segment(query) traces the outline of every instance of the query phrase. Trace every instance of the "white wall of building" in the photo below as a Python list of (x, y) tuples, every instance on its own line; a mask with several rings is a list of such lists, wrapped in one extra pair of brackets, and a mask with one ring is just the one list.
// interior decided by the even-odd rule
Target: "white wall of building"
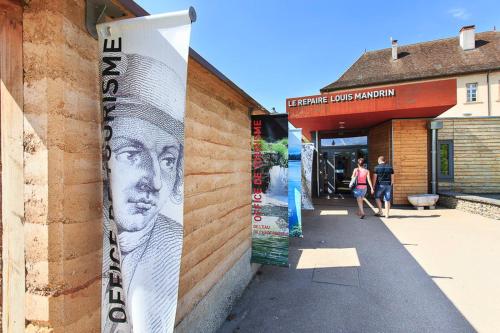
[(490, 74), (490, 78), (491, 88), (490, 86), (491, 93), (491, 97), (492, 115), (495, 116), (500, 116), (500, 71), (495, 72)]
[[(490, 73), (489, 77), (490, 87), (490, 101), (488, 101), (488, 95), (487, 74), (485, 73), (466, 75), (457, 77), (457, 104), (437, 118), (474, 117), (500, 116), (500, 71)], [(477, 98), (476, 102), (467, 102), (467, 95), (466, 84), (470, 83), (478, 83), (477, 94)], [(490, 103), (490, 115), (488, 112), (488, 103)]]

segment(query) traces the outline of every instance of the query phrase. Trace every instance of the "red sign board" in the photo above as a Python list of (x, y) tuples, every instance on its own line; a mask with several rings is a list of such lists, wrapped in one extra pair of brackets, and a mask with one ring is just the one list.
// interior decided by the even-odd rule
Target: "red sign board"
[(342, 91), (312, 96), (290, 98), (286, 99), (286, 107), (290, 122), (297, 128), (302, 128), (305, 135), (309, 136), (310, 132), (319, 131), (345, 129), (359, 129), (368, 128), (391, 119), (410, 118), (434, 118), (450, 108), (456, 104), (456, 79), (451, 79), (397, 85), (366, 89)]

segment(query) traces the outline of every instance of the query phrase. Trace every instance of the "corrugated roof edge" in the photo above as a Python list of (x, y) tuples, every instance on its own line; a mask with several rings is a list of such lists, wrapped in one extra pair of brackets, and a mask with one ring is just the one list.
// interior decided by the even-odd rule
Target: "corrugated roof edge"
[[(189, 53), (190, 57), (191, 57), (205, 68), (210, 72), (228, 85), (239, 93), (256, 108), (268, 113), (270, 112), (254, 99), (211, 64), (198, 53), (194, 49), (190, 48)], [(133, 0), (117, 0), (121, 5), (127, 9), (136, 16), (146, 16), (150, 14)]]

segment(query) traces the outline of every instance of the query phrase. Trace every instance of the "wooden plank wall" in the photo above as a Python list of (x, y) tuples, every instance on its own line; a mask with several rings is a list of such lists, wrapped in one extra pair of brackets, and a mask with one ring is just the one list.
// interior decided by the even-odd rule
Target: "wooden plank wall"
[(414, 194), (428, 193), (428, 167), (429, 145), (428, 130), (427, 128), (428, 120), (424, 119), (416, 119), (414, 120), (393, 120), (393, 165), (395, 172), (394, 199), (394, 204), (408, 204), (407, 195)]
[(25, 316), (24, 302), (25, 289), (24, 227), (23, 229), (24, 219), (23, 188), (24, 184), (23, 171), (23, 76), (22, 35), (23, 31), (22, 18), (23, 11), (19, 1), (0, 0), (0, 75), (1, 151), (2, 173), (1, 185), (2, 211), (2, 289), (3, 309), (9, 309), (2, 313), (2, 326), (3, 332), (24, 332)]
[(374, 127), (370, 128), (368, 135), (368, 150), (370, 170), (373, 175), (375, 166), (377, 166), (379, 156), (385, 156), (387, 162), (392, 164), (391, 157), (391, 140), (392, 122), (388, 121)]
[(438, 138), (441, 140), (453, 140), (454, 144), (454, 181), (439, 181), (439, 190), (448, 190), (467, 193), (500, 193), (500, 117), (491, 117), (489, 118), (472, 118), (452, 119), (444, 120), (444, 128), (438, 131)]
[(181, 268), (181, 274), (177, 323), (205, 296), (212, 287), (234, 264), (250, 246), (251, 227), (250, 222), (251, 186), (250, 120), (248, 114), (249, 103), (239, 94), (196, 62), (189, 59), (186, 122), (186, 139), (184, 223), (184, 244)]

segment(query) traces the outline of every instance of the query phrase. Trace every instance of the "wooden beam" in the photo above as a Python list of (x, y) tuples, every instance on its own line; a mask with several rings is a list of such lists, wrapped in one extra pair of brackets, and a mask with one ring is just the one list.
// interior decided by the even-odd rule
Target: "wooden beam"
[(25, 267), (24, 244), (24, 184), (23, 161), (23, 96), (22, 31), (22, 6), (20, 1), (0, 0), (0, 126), (2, 175), (1, 179), (2, 207), (2, 278), (2, 327), (4, 333), (17, 332), (25, 332)]

